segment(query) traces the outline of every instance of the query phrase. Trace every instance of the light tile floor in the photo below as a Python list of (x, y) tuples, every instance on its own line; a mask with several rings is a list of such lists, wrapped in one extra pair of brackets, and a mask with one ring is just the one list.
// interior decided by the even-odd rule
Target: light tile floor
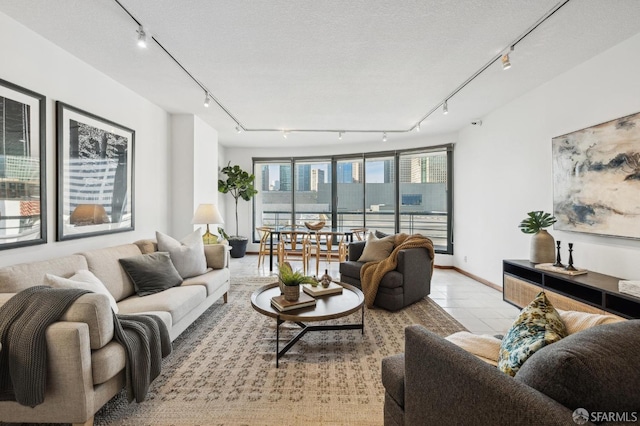
[[(504, 334), (508, 329), (518, 314), (520, 310), (502, 300), (502, 293), (453, 270), (436, 268), (432, 280), (430, 297), (470, 331), (479, 334)], [(274, 272), (269, 272), (269, 257), (265, 257), (265, 265), (258, 268), (258, 255), (247, 254), (244, 258), (231, 260), (230, 268), (232, 275), (252, 275), (256, 274), (264, 276), (277, 275), (277, 268), (274, 261)], [(320, 262), (319, 276), (323, 274), (326, 268), (331, 276), (339, 277), (338, 264), (337, 260), (330, 263)], [(292, 267), (302, 269), (301, 262), (291, 261)], [(316, 272), (311, 270), (311, 274)]]

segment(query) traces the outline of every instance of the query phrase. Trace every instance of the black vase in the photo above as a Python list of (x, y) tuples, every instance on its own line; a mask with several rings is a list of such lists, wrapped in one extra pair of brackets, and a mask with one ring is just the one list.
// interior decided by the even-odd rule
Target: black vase
[(245, 256), (246, 252), (246, 248), (248, 243), (248, 239), (229, 239), (228, 242), (231, 247), (230, 256), (233, 258), (241, 258)]

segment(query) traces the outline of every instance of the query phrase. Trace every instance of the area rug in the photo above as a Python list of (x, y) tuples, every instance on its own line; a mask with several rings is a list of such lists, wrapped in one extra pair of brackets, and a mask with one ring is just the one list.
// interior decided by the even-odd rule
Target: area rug
[[(381, 381), (381, 361), (384, 356), (404, 352), (404, 327), (411, 324), (421, 324), (430, 330), (444, 336), (465, 328), (428, 297), (399, 312), (392, 313), (379, 309), (365, 310), (365, 334), (358, 330), (325, 331), (308, 333), (281, 359), (279, 369), (275, 363), (275, 320), (260, 314), (251, 307), (250, 296), (259, 286), (273, 282), (273, 278), (239, 277), (233, 277), (227, 305), (218, 301), (174, 342), (174, 352), (164, 360), (162, 374), (152, 383), (146, 402), (128, 404), (124, 392), (114, 398), (96, 414), (95, 425), (382, 425), (384, 390)], [(281, 328), (281, 339), (287, 339), (299, 330), (296, 325), (285, 323)], [(356, 323), (360, 321), (360, 312), (332, 322), (339, 323)]]

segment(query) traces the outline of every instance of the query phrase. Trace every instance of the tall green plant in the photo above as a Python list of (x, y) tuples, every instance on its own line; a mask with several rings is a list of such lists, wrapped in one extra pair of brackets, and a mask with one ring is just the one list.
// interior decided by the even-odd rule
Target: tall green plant
[(550, 226), (554, 224), (557, 220), (555, 217), (548, 213), (541, 211), (533, 211), (528, 213), (527, 212), (528, 217), (520, 222), (519, 227), (523, 233), (530, 234), (534, 234), (545, 228)]
[(236, 232), (235, 237), (239, 236), (238, 225), (238, 202), (241, 197), (244, 201), (248, 201), (259, 192), (254, 187), (255, 176), (243, 170), (237, 165), (231, 166), (229, 162), (221, 171), (222, 174), (226, 175), (226, 179), (218, 179), (218, 189), (222, 194), (230, 193), (233, 197), (235, 201), (235, 212)]

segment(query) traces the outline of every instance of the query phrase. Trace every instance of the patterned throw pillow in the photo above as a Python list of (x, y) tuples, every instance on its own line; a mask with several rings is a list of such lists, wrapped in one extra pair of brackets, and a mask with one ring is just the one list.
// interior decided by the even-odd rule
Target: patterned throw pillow
[(502, 340), (498, 361), (498, 369), (514, 377), (525, 361), (538, 350), (567, 336), (567, 330), (559, 314), (549, 301), (544, 292), (540, 292), (530, 304), (524, 308)]

